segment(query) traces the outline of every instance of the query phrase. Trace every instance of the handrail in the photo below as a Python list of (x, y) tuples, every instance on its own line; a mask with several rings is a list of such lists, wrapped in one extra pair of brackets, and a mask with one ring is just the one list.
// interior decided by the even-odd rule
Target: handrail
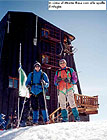
[[(75, 101), (77, 108), (78, 106), (78, 111), (84, 113), (88, 114), (87, 113), (87, 112), (92, 113), (92, 111), (96, 111), (94, 112), (93, 113), (93, 114), (97, 113), (97, 108), (99, 107), (98, 100), (98, 96), (87, 96), (79, 94), (74, 94)], [(57, 108), (54, 112), (52, 112), (49, 116), (51, 122), (55, 122), (55, 119), (58, 119), (59, 116), (60, 118), (61, 114), (61, 113), (55, 116), (56, 113), (60, 110), (61, 110), (61, 107)], [(71, 111), (68, 115), (70, 116), (72, 113)], [(69, 108), (69, 107), (70, 106), (66, 107)]]
[(75, 102), (78, 107), (78, 105), (82, 106), (93, 107), (98, 108), (98, 96), (94, 96), (90, 97), (92, 96), (87, 96), (78, 94), (74, 94)]

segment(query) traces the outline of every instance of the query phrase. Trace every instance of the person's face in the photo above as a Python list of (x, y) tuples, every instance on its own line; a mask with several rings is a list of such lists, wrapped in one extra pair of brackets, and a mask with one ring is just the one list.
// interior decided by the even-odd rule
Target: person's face
[(62, 68), (66, 67), (66, 64), (63, 60), (60, 64), (59, 62), (60, 67)]
[(40, 67), (41, 66), (37, 65), (36, 64), (35, 69), (38, 73), (40, 69)]

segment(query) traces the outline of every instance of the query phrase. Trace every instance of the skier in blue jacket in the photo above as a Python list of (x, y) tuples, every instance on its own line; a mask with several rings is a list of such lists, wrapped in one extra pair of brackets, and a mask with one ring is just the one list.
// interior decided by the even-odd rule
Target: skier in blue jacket
[(43, 117), (44, 123), (48, 123), (49, 121), (48, 113), (46, 107), (44, 97), (43, 88), (41, 83), (42, 81), (45, 89), (49, 87), (49, 80), (47, 74), (44, 72), (42, 72), (41, 65), (40, 63), (36, 61), (34, 65), (34, 69), (33, 72), (29, 73), (26, 83), (27, 88), (29, 85), (31, 88), (31, 106), (33, 110), (33, 122), (34, 124), (38, 124), (39, 114), (39, 107), (40, 107)]

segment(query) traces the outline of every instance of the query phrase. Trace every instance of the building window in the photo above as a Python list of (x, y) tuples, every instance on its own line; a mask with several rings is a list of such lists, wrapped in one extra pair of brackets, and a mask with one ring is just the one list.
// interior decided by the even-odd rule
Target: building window
[(9, 87), (11, 87), (12, 89), (13, 85), (13, 79), (9, 79)]
[(9, 77), (9, 88), (18, 88), (18, 79), (17, 78)]
[(14, 88), (18, 88), (18, 80), (16, 79), (14, 79)]
[(49, 62), (49, 56), (48, 56), (44, 54), (42, 54), (42, 64), (48, 64)]
[(49, 32), (49, 30), (42, 28), (41, 35), (43, 37), (48, 38)]

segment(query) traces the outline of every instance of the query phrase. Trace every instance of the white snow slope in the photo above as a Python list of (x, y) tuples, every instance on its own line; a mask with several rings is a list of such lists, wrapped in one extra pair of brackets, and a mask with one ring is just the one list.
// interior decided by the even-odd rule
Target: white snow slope
[(22, 128), (18, 128), (5, 131), (0, 131), (0, 140), (107, 140), (107, 121), (103, 121), (97, 122), (97, 121), (95, 122), (74, 122), (60, 123), (52, 124), (37, 126), (33, 126)]

